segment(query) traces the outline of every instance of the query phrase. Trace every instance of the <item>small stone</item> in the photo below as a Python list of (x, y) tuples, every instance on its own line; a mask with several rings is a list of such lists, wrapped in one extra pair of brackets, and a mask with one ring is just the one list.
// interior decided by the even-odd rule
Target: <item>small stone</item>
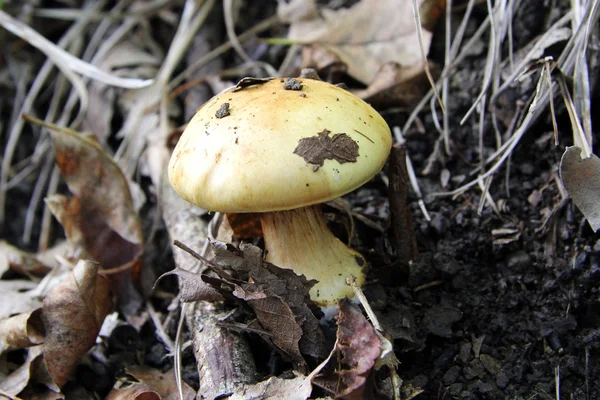
[(522, 251), (516, 251), (508, 256), (507, 262), (509, 268), (514, 269), (518, 269), (523, 268), (529, 266), (531, 262), (531, 258), (526, 252)]
[(494, 388), (492, 384), (486, 382), (478, 381), (472, 385), (472, 388), (476, 390), (481, 393), (487, 393), (491, 392)]
[(497, 374), (496, 379), (496, 384), (499, 388), (503, 389), (506, 388), (509, 382), (509, 378), (508, 377), (504, 371), (501, 371)]
[(471, 358), (472, 343), (463, 343), (461, 346), (459, 354), (459, 360), (463, 362), (465, 364), (467, 364)]
[(446, 386), (453, 384), (459, 376), (461, 368), (456, 365), (447, 370), (446, 372), (443, 376), (443, 381)]

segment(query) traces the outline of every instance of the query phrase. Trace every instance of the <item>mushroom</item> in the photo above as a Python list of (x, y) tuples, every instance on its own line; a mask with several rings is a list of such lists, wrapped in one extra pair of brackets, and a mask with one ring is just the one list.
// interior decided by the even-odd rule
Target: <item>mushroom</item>
[(348, 91), (328, 83), (311, 79), (260, 79), (246, 78), (236, 86), (216, 96), (201, 106), (185, 130), (175, 148), (168, 167), (169, 180), (174, 188), (184, 199), (207, 210), (231, 213), (260, 213), (268, 261), (280, 267), (290, 269), (318, 282), (310, 291), (311, 298), (322, 307), (332, 306), (346, 296), (353, 297), (353, 291), (346, 283), (346, 278), (353, 274), (359, 286), (365, 282), (367, 263), (359, 253), (349, 248), (331, 233), (327, 226), (320, 207), (321, 203), (337, 198), (363, 185), (381, 170), (391, 149), (391, 132), (383, 118), (368, 104)]

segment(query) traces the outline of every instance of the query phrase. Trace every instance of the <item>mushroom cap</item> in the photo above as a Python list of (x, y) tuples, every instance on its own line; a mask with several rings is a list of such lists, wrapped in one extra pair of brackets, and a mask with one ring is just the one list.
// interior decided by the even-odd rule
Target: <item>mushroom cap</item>
[[(324, 202), (341, 196), (361, 186), (381, 170), (391, 150), (392, 141), (390, 129), (384, 120), (370, 105), (346, 90), (325, 82), (309, 79), (288, 79), (273, 78), (265, 80), (243, 80), (235, 87), (217, 95), (200, 107), (177, 143), (168, 167), (169, 180), (176, 191), (186, 200), (207, 210), (238, 213), (247, 212), (266, 212), (292, 209)], [(284, 86), (295, 86), (295, 90), (285, 89)]]

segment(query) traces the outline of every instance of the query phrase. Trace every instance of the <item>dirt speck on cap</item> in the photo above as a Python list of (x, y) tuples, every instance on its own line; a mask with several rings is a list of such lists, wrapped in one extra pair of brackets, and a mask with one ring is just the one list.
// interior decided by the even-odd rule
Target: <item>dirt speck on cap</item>
[(219, 119), (220, 119), (230, 115), (230, 104), (228, 103), (223, 103), (217, 111), (216, 110), (215, 117)]
[(283, 88), (286, 90), (294, 90), (299, 91), (297, 90), (302, 90), (302, 86), (303, 87), (301, 82), (295, 79), (291, 78), (287, 78), (284, 84)]

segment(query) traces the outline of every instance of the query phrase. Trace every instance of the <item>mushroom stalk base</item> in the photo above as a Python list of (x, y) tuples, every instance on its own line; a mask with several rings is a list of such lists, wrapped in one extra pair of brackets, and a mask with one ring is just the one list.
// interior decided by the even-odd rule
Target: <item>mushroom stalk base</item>
[(334, 305), (344, 297), (354, 297), (352, 288), (346, 284), (347, 276), (354, 275), (357, 285), (362, 286), (365, 280), (366, 272), (366, 263), (363, 257), (357, 252), (349, 248), (331, 233), (327, 226), (319, 204), (292, 210), (266, 213), (261, 214), (261, 221), (268, 261), (282, 268), (292, 269), (295, 273), (319, 281), (310, 291), (311, 300), (322, 307)]

